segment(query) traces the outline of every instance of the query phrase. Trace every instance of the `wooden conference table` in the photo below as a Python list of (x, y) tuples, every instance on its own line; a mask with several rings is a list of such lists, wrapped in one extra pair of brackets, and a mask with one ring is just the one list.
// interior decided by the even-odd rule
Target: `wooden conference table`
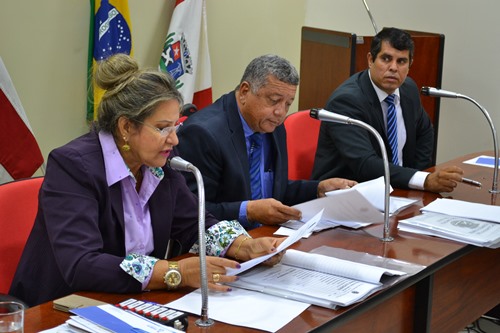
[[(413, 205), (391, 219), (391, 235), (395, 236), (393, 242), (383, 242), (379, 240), (383, 232), (382, 225), (374, 225), (357, 230), (338, 228), (323, 231), (296, 243), (291, 247), (304, 251), (308, 251), (323, 245), (363, 252), (427, 266), (424, 270), (352, 306), (335, 310), (311, 306), (278, 332), (405, 332), (433, 332), (438, 333), (457, 332), (500, 302), (500, 249), (480, 248), (443, 239), (397, 231), (396, 221), (419, 214), (420, 205)], [(445, 197), (474, 202), (499, 205), (495, 196), (489, 193), (492, 183), (493, 169), (465, 164), (461, 162), (480, 155), (493, 156), (491, 152), (482, 152), (464, 156), (438, 166), (457, 165), (465, 170), (465, 177), (480, 181), (484, 186), (480, 189), (460, 183), (453, 192)], [(25, 314), (25, 333), (31, 333), (57, 326), (68, 320), (68, 314), (53, 309), (51, 301), (27, 310)], [(159, 291), (128, 295), (84, 292), (78, 294), (111, 303), (117, 303), (130, 297), (165, 304), (193, 290), (186, 289), (175, 292)], [(209, 328), (198, 328), (195, 323), (197, 316), (190, 316), (188, 332), (256, 332), (250, 329), (217, 322)], [(392, 195), (420, 199), (425, 206), (441, 195), (419, 191), (396, 190)], [(266, 226), (252, 231), (253, 236), (271, 235), (277, 228)]]

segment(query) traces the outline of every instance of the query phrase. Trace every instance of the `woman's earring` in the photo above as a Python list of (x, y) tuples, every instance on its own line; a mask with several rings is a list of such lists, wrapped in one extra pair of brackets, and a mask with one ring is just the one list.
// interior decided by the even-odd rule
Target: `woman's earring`
[(122, 147), (121, 146), (122, 151), (126, 152), (130, 151), (131, 148), (129, 144), (128, 145), (128, 141), (124, 136), (123, 138), (125, 142)]

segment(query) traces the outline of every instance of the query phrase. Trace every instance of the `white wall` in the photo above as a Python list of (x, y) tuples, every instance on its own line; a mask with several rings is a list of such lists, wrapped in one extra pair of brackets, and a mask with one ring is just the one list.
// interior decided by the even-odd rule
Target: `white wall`
[[(405, 29), (445, 34), (444, 63), (442, 89), (454, 91), (469, 96), (487, 109), (496, 127), (500, 127), (500, 112), (498, 103), (500, 90), (500, 68), (497, 64), (500, 47), (500, 26), (498, 18), (500, 11), (500, 2), (496, 0), (473, 1), (469, 0), (366, 0), (379, 29), (385, 26), (394, 26)], [(467, 153), (492, 149), (493, 145), (491, 130), (480, 110), (470, 102), (462, 99), (443, 99), (441, 103), (437, 158), (439, 163)], [(362, 0), (307, 0), (307, 8), (304, 25), (321, 28), (355, 33), (359, 35), (374, 35), (374, 30)]]
[[(86, 100), (86, 79), (90, 6), (88, 0), (0, 0), (0, 55), (5, 63), (19, 95), (43, 154), (46, 158), (51, 150), (86, 132), (88, 127), (85, 120)], [(214, 98), (234, 88), (239, 81), (248, 62), (256, 56), (266, 53), (276, 53), (286, 57), (298, 67), (300, 50), (300, 33), (305, 9), (304, 0), (256, 0), (252, 1), (238, 0), (207, 0), (209, 42), (212, 65)], [(134, 55), (142, 66), (157, 67), (175, 1), (171, 0), (128, 0), (131, 14)]]
[[(85, 119), (86, 109), (86, 82), (90, 5), (88, 0), (1, 0), (0, 5), (0, 53), (18, 93), (45, 159), (51, 150), (88, 131)], [(147, 7), (141, 0), (129, 0), (131, 16), (134, 48), (135, 55), (141, 64), (149, 66), (157, 66), (170, 18), (174, 0), (147, 0)]]
[[(85, 0), (0, 0), (0, 54), (7, 67), (45, 157), (49, 151), (86, 132), (85, 112), (86, 104), (86, 81), (89, 17), (89, 2)], [(300, 29), (304, 25), (327, 29), (352, 32), (361, 35), (373, 35), (373, 28), (361, 0), (207, 0), (208, 35), (212, 65), (214, 98), (234, 88), (239, 81), (246, 65), (256, 56), (267, 53), (276, 53), (288, 59), (299, 69), (300, 63)], [(456, 91), (474, 98), (488, 110), (496, 125), (500, 125), (500, 113), (497, 109), (497, 98), (499, 71), (495, 60), (500, 51), (498, 40), (500, 28), (495, 16), (500, 10), (500, 2), (493, 0), (470, 1), (464, 0), (367, 0), (378, 26), (395, 26), (406, 29), (443, 33), (446, 37), (443, 82), (443, 89)], [(466, 153), (492, 148), (490, 131), (483, 116), (471, 103), (461, 100), (442, 100), (441, 105), (440, 130), (438, 149), (438, 163)], [(157, 66), (175, 0), (129, 0), (135, 56), (142, 66)], [(291, 110), (298, 109), (295, 102)]]
[[(301, 29), (304, 20), (305, 6), (305, 0), (207, 0), (207, 7), (209, 43), (212, 64), (214, 85), (214, 98), (234, 89), (239, 82), (246, 66), (254, 58), (263, 54), (272, 53), (280, 55), (286, 58), (299, 69), (300, 63), (300, 47)], [(297, 103), (294, 103), (293, 107), (297, 108)]]

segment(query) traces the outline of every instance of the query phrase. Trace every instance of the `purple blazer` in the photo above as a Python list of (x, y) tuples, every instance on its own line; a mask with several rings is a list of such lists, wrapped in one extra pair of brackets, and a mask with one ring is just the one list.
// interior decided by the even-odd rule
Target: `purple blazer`
[[(36, 219), (19, 264), (9, 293), (25, 301), (28, 305), (32, 306), (79, 291), (91, 291), (121, 293), (141, 292), (141, 283), (123, 271), (119, 266), (125, 256), (125, 235), (121, 188), (119, 183), (108, 188), (105, 173), (105, 168), (100, 143), (96, 132), (92, 131), (53, 151), (49, 154), (45, 178), (39, 194), (39, 206)], [(175, 239), (181, 247), (181, 253), (187, 252), (197, 239), (198, 211), (198, 199), (188, 188), (182, 175), (164, 166), (165, 176), (149, 200), (149, 205), (154, 238), (154, 250), (150, 255), (161, 259), (165, 257), (168, 240)], [(218, 222), (212, 215), (206, 214), (206, 225), (210, 226)]]

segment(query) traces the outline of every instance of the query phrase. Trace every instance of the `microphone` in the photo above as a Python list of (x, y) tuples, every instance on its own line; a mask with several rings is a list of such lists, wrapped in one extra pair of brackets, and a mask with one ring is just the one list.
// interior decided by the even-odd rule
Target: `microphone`
[(175, 156), (167, 160), (167, 165), (173, 170), (184, 172), (192, 172), (196, 178), (199, 204), (198, 211), (198, 240), (199, 244), (200, 274), (202, 299), (201, 318), (196, 321), (197, 326), (206, 327), (213, 325), (214, 321), (208, 317), (208, 287), (206, 265), (206, 248), (205, 225), (205, 196), (203, 180), (201, 173), (194, 165), (178, 156)]
[(384, 204), (384, 227), (383, 236), (380, 240), (387, 242), (394, 240), (390, 235), (389, 215), (390, 211), (389, 207), (390, 205), (390, 178), (389, 165), (386, 148), (383, 140), (379, 133), (371, 126), (366, 123), (356, 119), (341, 115), (322, 109), (310, 109), (310, 117), (316, 119), (323, 121), (345, 124), (358, 126), (364, 128), (376, 137), (381, 150), (384, 168), (385, 189)]
[(182, 108), (181, 115), (182, 116), (188, 117), (198, 111), (196, 105), (189, 103), (188, 104), (184, 104)]
[(478, 107), (486, 118), (491, 129), (493, 138), (495, 160), (494, 161), (494, 172), (493, 174), (492, 189), (488, 191), (495, 194), (499, 193), (498, 188), (498, 168), (499, 164), (498, 157), (498, 143), (497, 134), (492, 120), (486, 109), (480, 105), (480, 104), (470, 97), (457, 93), (439, 89), (431, 87), (421, 87), (421, 94), (427, 96), (435, 97), (452, 98), (460, 98), (465, 99), (471, 102)]
[(347, 124), (351, 124), (352, 119), (346, 116), (341, 115), (322, 109), (311, 109), (310, 112), (310, 117), (318, 120), (331, 122)]
[(454, 92), (452, 92), (445, 90), (435, 88), (431, 87), (422, 87), (421, 90), (421, 94), (426, 96), (437, 97), (452, 98), (456, 98), (461, 97), (461, 95)]
[(167, 161), (167, 165), (172, 169), (177, 171), (186, 172), (191, 172), (195, 169), (194, 165), (178, 156), (174, 156), (176, 157), (169, 158)]

